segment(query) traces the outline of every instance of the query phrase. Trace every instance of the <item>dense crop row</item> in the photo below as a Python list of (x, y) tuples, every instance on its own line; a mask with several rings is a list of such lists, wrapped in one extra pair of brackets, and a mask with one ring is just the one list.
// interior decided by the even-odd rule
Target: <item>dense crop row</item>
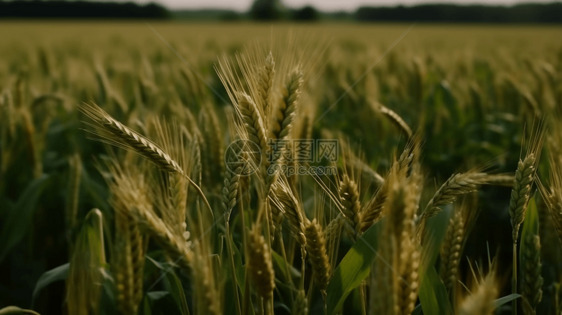
[[(537, 27), (535, 36), (509, 29), (459, 27), (450, 31), (420, 25), (398, 40), (407, 27), (391, 26), (379, 40), (368, 34), (383, 34), (385, 27), (325, 26), (332, 38), (315, 27), (267, 29), (261, 26), (178, 26), (193, 32), (184, 35), (159, 33), (158, 29), (172, 30), (174, 26), (94, 25), (77, 24), (77, 33), (44, 35), (60, 26), (3, 24), (34, 40), (33, 44), (11, 36), (3, 40), (0, 77), (0, 308), (13, 304), (45, 314), (445, 314), (516, 314), (559, 314), (559, 296), (562, 225), (562, 130), (560, 123), (562, 100), (562, 46), (547, 40), (556, 30)], [(472, 35), (465, 43), (455, 36)], [(91, 42), (77, 36), (81, 31)]]

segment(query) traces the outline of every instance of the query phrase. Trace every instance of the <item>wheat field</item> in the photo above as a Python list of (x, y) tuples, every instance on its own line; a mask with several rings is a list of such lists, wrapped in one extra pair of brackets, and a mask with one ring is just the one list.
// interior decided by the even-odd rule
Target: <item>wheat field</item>
[(523, 26), (416, 24), (312, 24), (72, 22), (0, 22), (0, 306), (0, 314), (268, 314), (561, 314), (562, 254), (562, 60), (562, 28), (551, 26)]

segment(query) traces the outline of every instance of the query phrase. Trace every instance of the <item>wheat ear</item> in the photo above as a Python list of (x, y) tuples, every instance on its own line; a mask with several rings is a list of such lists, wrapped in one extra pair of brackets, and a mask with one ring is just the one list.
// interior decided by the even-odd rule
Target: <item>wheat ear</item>
[(465, 232), (464, 229), (464, 222), (461, 210), (456, 210), (449, 222), (446, 232), (445, 238), (442, 245), (441, 252), (440, 276), (445, 285), (447, 292), (451, 293), (457, 282), (458, 276), (458, 271), (464, 237)]
[(386, 180), (382, 186), (378, 189), (376, 193), (367, 203), (361, 211), (361, 226), (360, 230), (362, 233), (366, 231), (383, 217), (383, 211), (384, 205), (388, 196), (388, 184)]
[(117, 293), (117, 308), (121, 314), (136, 314), (140, 302), (143, 296), (143, 281), (144, 259), (144, 242), (139, 228), (135, 221), (121, 212), (117, 212), (115, 217), (116, 223), (115, 243), (113, 256), (115, 260), (112, 264), (113, 273), (115, 278)]
[[(512, 293), (516, 294), (518, 290), (517, 279), (518, 270), (517, 265), (517, 245), (520, 226), (524, 220), (527, 207), (530, 198), (532, 185), (534, 180), (536, 169), (540, 156), (543, 140), (543, 133), (542, 126), (539, 125), (535, 132), (530, 140), (530, 145), (524, 160), (519, 160), (516, 172), (509, 205), (509, 214), (511, 218), (513, 248), (512, 271)], [(517, 300), (513, 300), (512, 305), (513, 313), (517, 315)]]
[(361, 206), (359, 200), (359, 191), (356, 183), (352, 180), (351, 180), (347, 174), (345, 174), (340, 182), (339, 191), (340, 201), (342, 205), (342, 211), (345, 216), (345, 222), (344, 226), (349, 236), (355, 239), (356, 235), (360, 228), (361, 223), (360, 214), (361, 210)]
[(418, 205), (418, 201), (421, 191), (418, 181), (422, 178), (417, 175), (409, 179), (401, 177), (398, 181), (394, 179), (393, 190), (389, 199), (389, 204), (388, 211), (390, 227), (396, 238), (397, 242), (396, 246), (397, 256), (397, 260), (395, 266), (400, 275), (401, 279), (397, 279), (397, 290), (398, 304), (401, 314), (411, 314), (414, 309), (418, 294), (419, 286), (419, 277), (418, 270), (420, 262), (420, 258), (419, 245), (413, 237), (414, 229), (414, 216)]
[(441, 206), (453, 203), (458, 197), (472, 192), (476, 191), (479, 185), (487, 183), (488, 176), (486, 173), (474, 172), (469, 172), (463, 173), (454, 174), (440, 187), (426, 206), (420, 218), (417, 228), (416, 234), (418, 237), (422, 236), (423, 231), (427, 219), (436, 215), (442, 211)]
[(150, 235), (167, 253), (171, 258), (175, 260), (184, 270), (189, 271), (192, 254), (188, 240), (189, 236), (189, 232), (178, 233), (179, 229), (177, 226), (185, 226), (174, 220), (174, 226), (170, 227), (160, 218), (156, 216), (147, 189), (142, 177), (136, 178), (132, 178), (116, 167), (110, 168), (113, 177), (113, 181), (109, 183), (112, 196), (109, 202), (118, 213), (134, 219), (142, 230)]
[(297, 67), (287, 78), (285, 84), (282, 88), (282, 98), (278, 105), (276, 113), (274, 117), (274, 122), (271, 128), (271, 134), (274, 139), (284, 139), (290, 134), (295, 116), (297, 111), (299, 98), (303, 81), (303, 72)]
[(300, 204), (296, 198), (286, 179), (283, 178), (272, 186), (273, 196), (269, 198), (277, 208), (283, 213), (285, 218), (288, 220), (291, 231), (296, 237), (297, 241), (301, 246), (305, 246), (306, 242), (305, 231), (305, 217), (301, 208)]
[(522, 288), (521, 292), (523, 299), (523, 309), (525, 315), (532, 315), (536, 314), (536, 308), (542, 298), (542, 291), (543, 279), (541, 275), (542, 267), (540, 258), (541, 248), (540, 239), (538, 235), (528, 235), (528, 237), (522, 241), (525, 242), (525, 249), (522, 253)]
[(334, 244), (336, 238), (338, 237), (340, 229), (341, 228), (343, 224), (343, 220), (340, 213), (340, 215), (335, 218), (331, 220), (329, 224), (325, 227), (324, 234), (328, 244), (331, 246)]
[(186, 271), (189, 271), (190, 266), (189, 264), (193, 256), (190, 248), (190, 244), (187, 240), (189, 237), (189, 233), (179, 236), (170, 231), (164, 222), (159, 218), (154, 215), (152, 210), (141, 206), (133, 209), (132, 214), (138, 222), (141, 228), (145, 230), (170, 256), (178, 265)]
[[(176, 210), (177, 217), (177, 221), (183, 223), (186, 221), (186, 209), (187, 205), (188, 189), (186, 178), (176, 173), (169, 174), (169, 178), (171, 202), (172, 208)], [(185, 231), (179, 231), (182, 233)]]
[(261, 148), (264, 153), (267, 146), (267, 139), (264, 127), (263, 119), (255, 103), (250, 96), (244, 93), (237, 93), (237, 108), (241, 116), (242, 121), (247, 132), (248, 139), (256, 144)]
[(261, 297), (265, 300), (271, 300), (273, 297), (273, 291), (275, 287), (275, 283), (274, 279), (275, 277), (271, 259), (270, 250), (266, 243), (264, 238), (261, 234), (261, 230), (257, 224), (252, 229), (249, 234), (248, 262), (249, 266), (247, 270), (250, 272), (256, 286)]
[(535, 170), (536, 159), (535, 154), (531, 153), (523, 160), (519, 161), (511, 194), (509, 209), (509, 213), (511, 218), (512, 230), (512, 237), (515, 243), (517, 240), (520, 226), (523, 222), (528, 202), (530, 198), (531, 191)]
[(200, 187), (190, 179), (177, 162), (173, 160), (170, 156), (151, 141), (117, 121), (95, 104), (87, 104), (85, 103), (80, 106), (80, 111), (94, 121), (92, 133), (100, 137), (100, 141), (123, 148), (132, 150), (150, 161), (161, 169), (171, 173), (178, 173), (184, 176), (196, 190), (212, 213), (212, 209)]
[(212, 265), (208, 254), (204, 254), (197, 250), (197, 255), (194, 257), (192, 265), (192, 277), (195, 279), (194, 290), (198, 296), (199, 308), (199, 314), (217, 315), (221, 314), (220, 300), (216, 288), (213, 274), (211, 269)]
[(272, 83), (275, 72), (274, 68), (275, 64), (272, 53), (270, 51), (265, 60), (265, 65), (259, 73), (258, 82), (257, 86), (259, 95), (261, 99), (262, 111), (266, 117), (269, 110), (269, 100)]
[(562, 200), (561, 200), (553, 194), (549, 197), (549, 201), (551, 206), (549, 207), (551, 216), (552, 218), (552, 222), (561, 243), (562, 241)]
[(375, 106), (379, 112), (383, 115), (399, 129), (406, 134), (406, 135), (408, 139), (412, 137), (413, 133), (411, 129), (405, 121), (396, 113), (390, 109), (379, 103), (378, 102)]
[[(284, 87), (282, 89), (282, 96), (275, 114), (273, 123), (270, 127), (270, 132), (269, 132), (271, 139), (285, 140), (289, 137), (292, 129), (298, 106), (298, 102), (300, 94), (300, 90), (303, 82), (302, 77), (303, 75), (298, 66), (288, 77)], [(265, 166), (267, 171), (265, 181), (266, 192), (268, 192), (272, 184), (276, 182), (279, 174), (278, 169), (279, 165), (284, 162), (282, 157), (287, 149), (284, 143), (280, 142), (278, 145), (276, 154), (272, 154), (272, 159), (268, 160)]]
[(478, 285), (477, 289), (461, 303), (458, 312), (459, 315), (492, 315), (495, 308), (494, 301), (499, 293), (498, 291), (497, 284), (494, 278), (494, 273), (488, 275)]
[[(224, 176), (224, 186), (222, 192), (222, 203), (223, 211), (229, 212), (233, 209), (237, 202), (238, 193), (240, 182), (241, 174), (243, 170), (243, 166), (239, 165), (236, 169), (232, 170), (226, 170)], [(228, 158), (233, 158), (232, 156)]]
[(307, 257), (312, 266), (315, 281), (321, 292), (325, 295), (330, 275), (330, 266), (326, 248), (326, 244), (322, 230), (322, 228), (314, 218), (313, 221), (309, 221), (305, 229)]

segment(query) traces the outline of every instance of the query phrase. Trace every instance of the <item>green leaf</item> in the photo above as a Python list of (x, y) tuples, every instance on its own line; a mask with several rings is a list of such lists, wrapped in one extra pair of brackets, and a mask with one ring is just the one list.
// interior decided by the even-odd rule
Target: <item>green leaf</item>
[(421, 285), (419, 293), (419, 297), (422, 309), (424, 314), (441, 315), (452, 315), (453, 313), (448, 297), (446, 288), (436, 271), (434, 266), (432, 265), (425, 270), (421, 276)]
[(339, 310), (347, 297), (368, 275), (372, 264), (376, 256), (376, 245), (377, 225), (374, 225), (365, 232), (357, 241), (344, 257), (334, 272), (327, 288), (327, 304), (328, 314), (333, 314)]
[(21, 241), (27, 232), (32, 221), (33, 214), (36, 209), (37, 201), (48, 181), (49, 177), (48, 175), (42, 175), (42, 176), (32, 181), (20, 196), (16, 204), (6, 219), (1, 229), (0, 236), (0, 244), (3, 244), (0, 248), (0, 262), (3, 261), (11, 249)]
[(434, 265), (440, 250), (442, 242), (445, 236), (450, 216), (450, 211), (442, 211), (435, 216), (427, 220), (425, 229), (427, 234), (426, 236), (429, 245), (424, 245), (424, 255), (428, 255), (426, 256), (429, 257), (429, 261), (426, 267)]
[(520, 297), (522, 295), (513, 293), (513, 294), (508, 295), (501, 298), (497, 299), (493, 302), (494, 304), (494, 308), (498, 308), (503, 305), (512, 301)]
[(36, 311), (22, 309), (18, 307), (14, 306), (9, 306), (2, 309), (0, 309), (0, 315), (6, 315), (11, 314), (9, 315), (24, 314), (31, 314), (40, 315), (39, 313), (35, 312)]
[(272, 255), (275, 271), (275, 273), (282, 276), (284, 281), (289, 281), (289, 277), (287, 273), (290, 273), (290, 277), (291, 276), (293, 281), (298, 280), (299, 280), (301, 276), (301, 272), (292, 266), (289, 265), (283, 257), (274, 251), (272, 251)]
[(66, 280), (69, 270), (69, 263), (65, 264), (57, 267), (46, 272), (41, 275), (36, 284), (32, 297), (32, 307), (40, 291), (42, 291), (44, 288), (57, 281)]
[(447, 228), (449, 215), (448, 211), (442, 211), (436, 216), (430, 219), (426, 222), (427, 240), (419, 269), (420, 280), (421, 284), (419, 292), (419, 296), (421, 304), (421, 308), (418, 312), (423, 311), (424, 314), (447, 315), (452, 315), (453, 313), (449, 300), (447, 291), (434, 266), (436, 260)]
[(165, 283), (166, 290), (170, 293), (178, 307), (181, 311), (182, 315), (188, 315), (189, 311), (185, 294), (181, 282), (172, 269), (170, 269), (165, 275), (165, 279), (164, 283)]
[(245, 273), (245, 268), (242, 263), (242, 256), (232, 237), (227, 238), (230, 240), (232, 248), (234, 253), (233, 257), (235, 266), (236, 277), (237, 285), (238, 285), (240, 289), (242, 294), (244, 293)]
[[(153, 268), (155, 267), (160, 270), (164, 273), (163, 283), (167, 291), (171, 296), (181, 314), (185, 315), (189, 313), (187, 302), (183, 288), (181, 282), (173, 270), (172, 266), (167, 266), (146, 255), (147, 261), (151, 264), (146, 264), (145, 268)], [(160, 255), (160, 252), (156, 253)]]

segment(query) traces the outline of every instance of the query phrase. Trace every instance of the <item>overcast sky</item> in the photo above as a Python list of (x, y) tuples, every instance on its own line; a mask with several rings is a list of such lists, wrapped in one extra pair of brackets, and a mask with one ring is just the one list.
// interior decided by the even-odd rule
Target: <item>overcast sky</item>
[[(281, 0), (286, 6), (297, 8), (309, 4), (321, 10), (328, 11), (344, 10), (349, 11), (355, 10), (360, 6), (365, 5), (382, 6), (403, 4), (407, 5), (423, 3), (433, 3), (440, 2), (464, 4), (476, 3), (487, 4), (512, 4), (522, 2), (553, 2), (548, 0)], [(232, 9), (240, 11), (246, 11), (254, 0), (134, 0), (135, 2), (144, 3), (152, 1), (163, 5), (171, 9), (190, 9), (213, 8), (219, 8)]]

